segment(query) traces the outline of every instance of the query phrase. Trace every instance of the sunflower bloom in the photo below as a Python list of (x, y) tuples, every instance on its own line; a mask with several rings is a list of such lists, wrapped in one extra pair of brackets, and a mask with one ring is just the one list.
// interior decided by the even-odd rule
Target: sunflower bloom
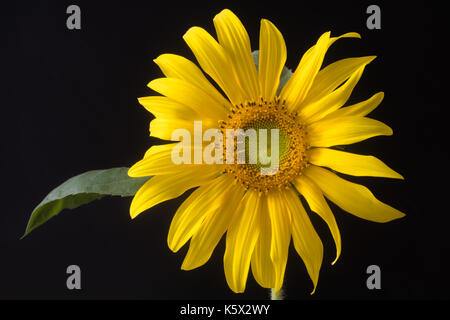
[[(336, 248), (335, 263), (341, 252), (341, 237), (336, 220), (326, 200), (330, 200), (343, 210), (360, 218), (376, 222), (386, 222), (403, 217), (403, 213), (380, 201), (364, 186), (347, 181), (334, 172), (356, 176), (386, 177), (404, 179), (377, 158), (336, 150), (334, 146), (351, 144), (380, 135), (392, 135), (392, 128), (366, 116), (380, 104), (384, 96), (381, 91), (365, 101), (344, 107), (365, 68), (376, 57), (372, 56), (341, 59), (321, 69), (326, 51), (339, 38), (359, 38), (358, 33), (348, 33), (334, 38), (327, 32), (304, 54), (292, 76), (279, 91), (280, 76), (286, 61), (286, 47), (282, 34), (269, 20), (261, 19), (258, 67), (254, 63), (248, 34), (240, 20), (227, 8), (213, 18), (218, 40), (200, 27), (191, 27), (183, 37), (201, 68), (187, 59), (174, 54), (163, 54), (154, 60), (166, 77), (150, 81), (148, 87), (162, 95), (139, 98), (139, 102), (156, 117), (150, 124), (151, 135), (161, 139), (176, 141), (171, 137), (174, 131), (182, 127), (194, 135), (196, 121), (201, 120), (201, 129), (263, 129), (277, 128), (279, 133), (279, 167), (275, 174), (261, 174), (261, 164), (214, 163), (174, 164), (171, 153), (178, 142), (154, 146), (128, 171), (131, 177), (153, 176), (135, 195), (130, 208), (131, 218), (161, 202), (178, 197), (190, 189), (196, 188), (181, 205), (173, 217), (168, 236), (168, 246), (174, 253), (189, 241), (189, 248), (181, 269), (189, 270), (199, 267), (207, 262), (220, 239), (226, 234), (226, 248), (224, 256), (224, 267), (226, 282), (235, 293), (244, 292), (250, 268), (255, 279), (261, 286), (278, 292), (282, 286), (291, 238), (296, 250), (304, 262), (315, 292), (323, 259), (323, 245), (310, 220), (304, 205), (324, 220), (330, 229)], [(204, 72), (215, 82), (220, 91), (205, 77)], [(251, 156), (251, 150), (246, 150), (247, 156)]]

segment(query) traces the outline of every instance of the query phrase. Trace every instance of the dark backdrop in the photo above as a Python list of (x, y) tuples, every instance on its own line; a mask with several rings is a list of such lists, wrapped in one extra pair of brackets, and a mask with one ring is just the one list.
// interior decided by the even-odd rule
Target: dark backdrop
[[(448, 211), (445, 206), (445, 188), (435, 182), (446, 178), (445, 144), (437, 140), (446, 133), (444, 111), (449, 106), (437, 101), (436, 92), (445, 91), (446, 81), (433, 76), (440, 71), (442, 54), (437, 47), (444, 41), (429, 24), (443, 8), (408, 4), (391, 5), (378, 2), (382, 11), (382, 30), (367, 30), (365, 9), (372, 2), (327, 1), (218, 2), (168, 1), (122, 2), (40, 1), (3, 6), (2, 13), (3, 62), (2, 83), (2, 212), (0, 216), (0, 298), (7, 299), (187, 299), (267, 299), (268, 293), (249, 276), (246, 293), (237, 295), (228, 288), (223, 272), (224, 240), (220, 244), (209, 262), (201, 268), (188, 272), (179, 270), (187, 247), (174, 254), (168, 249), (166, 239), (173, 213), (186, 196), (163, 203), (131, 220), (127, 211), (132, 198), (106, 198), (77, 209), (65, 211), (21, 240), (30, 213), (49, 191), (72, 176), (89, 170), (133, 165), (156, 140), (148, 136), (148, 126), (152, 116), (138, 104), (137, 98), (153, 94), (145, 85), (162, 74), (152, 60), (162, 53), (175, 53), (194, 59), (181, 37), (190, 26), (202, 26), (214, 34), (212, 18), (225, 7), (231, 9), (240, 17), (249, 32), (254, 50), (258, 45), (260, 17), (267, 18), (276, 24), (285, 37), (288, 49), (288, 66), (294, 68), (305, 50), (310, 47), (323, 32), (331, 30), (333, 36), (354, 30), (362, 35), (362, 40), (349, 39), (339, 40), (328, 52), (324, 64), (349, 56), (378, 55), (377, 59), (368, 66), (350, 101), (360, 101), (381, 90), (385, 92), (385, 100), (371, 117), (385, 122), (395, 130), (392, 137), (379, 137), (351, 146), (348, 150), (377, 156), (406, 177), (405, 181), (369, 178), (350, 178), (368, 186), (378, 198), (406, 213), (404, 219), (385, 224), (378, 224), (359, 219), (332, 206), (342, 234), (343, 252), (335, 267), (330, 265), (336, 254), (332, 238), (324, 223), (315, 216), (311, 217), (324, 243), (325, 253), (317, 292), (310, 297), (312, 285), (304, 266), (292, 246), (286, 272), (286, 294), (290, 299), (377, 299), (448, 298), (448, 281), (446, 269)], [(80, 265), (82, 272), (82, 291), (69, 291), (66, 287), (66, 267), (72, 264)], [(369, 291), (366, 287), (366, 267), (372, 264), (380, 265), (382, 290)], [(81, 30), (70, 31), (66, 27), (66, 7), (75, 3), (81, 7)]]

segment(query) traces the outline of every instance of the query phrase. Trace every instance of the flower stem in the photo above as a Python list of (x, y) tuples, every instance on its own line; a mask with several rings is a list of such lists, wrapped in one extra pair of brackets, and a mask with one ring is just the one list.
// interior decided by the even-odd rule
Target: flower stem
[(271, 300), (283, 300), (284, 298), (284, 292), (282, 287), (278, 292), (275, 293), (273, 288), (271, 288), (270, 291)]

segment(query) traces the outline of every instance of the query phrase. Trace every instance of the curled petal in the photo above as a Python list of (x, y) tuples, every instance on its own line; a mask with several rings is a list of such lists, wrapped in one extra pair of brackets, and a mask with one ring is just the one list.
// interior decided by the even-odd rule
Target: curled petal
[(326, 52), (329, 46), (328, 46), (330, 39), (330, 32), (326, 32), (320, 37), (315, 46), (305, 53), (294, 73), (283, 88), (280, 94), (281, 99), (286, 101), (288, 106), (292, 110), (296, 110), (306, 97), (311, 86), (322, 64)]
[(376, 222), (386, 222), (406, 216), (401, 212), (380, 201), (365, 187), (361, 185), (353, 183), (339, 177), (328, 170), (312, 165), (305, 170), (305, 175), (315, 182), (323, 192), (325, 196), (342, 209), (360, 218)]
[(299, 108), (300, 109), (305, 106), (324, 97), (332, 92), (360, 68), (368, 64), (376, 58), (376, 56), (366, 56), (364, 57), (359, 57), (342, 59), (328, 65), (326, 67), (319, 71), (309, 92), (307, 97)]
[(384, 97), (384, 92), (380, 92), (375, 94), (370, 98), (364, 101), (355, 104), (350, 106), (344, 107), (333, 112), (327, 115), (324, 119), (351, 116), (357, 116), (364, 117), (376, 108), (382, 101)]
[(292, 218), (292, 226), (291, 226), (293, 242), (295, 249), (304, 262), (309, 275), (313, 283), (314, 287), (311, 295), (315, 292), (317, 285), (321, 266), (323, 258), (323, 245), (308, 216), (295, 191), (291, 188), (290, 188), (283, 194), (286, 202), (286, 206), (289, 210)]
[(305, 119), (306, 123), (311, 123), (317, 121), (321, 119), (328, 114), (340, 108), (346, 103), (350, 96), (354, 88), (358, 82), (362, 75), (364, 68), (365, 67), (361, 67), (340, 87), (331, 93), (321, 99), (302, 108), (299, 113), (302, 118)]
[(338, 259), (340, 255), (341, 251), (341, 236), (335, 218), (324, 197), (322, 192), (313, 181), (306, 176), (302, 175), (294, 181), (295, 187), (306, 200), (311, 210), (319, 215), (327, 224), (330, 230), (334, 240), (336, 248), (336, 257), (332, 264), (334, 264)]

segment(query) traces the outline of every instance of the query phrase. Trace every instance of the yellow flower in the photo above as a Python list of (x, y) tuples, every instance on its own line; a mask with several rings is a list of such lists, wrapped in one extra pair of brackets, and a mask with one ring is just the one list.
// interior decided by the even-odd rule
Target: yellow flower
[(336, 40), (345, 37), (359, 38), (358, 33), (348, 33), (338, 37), (330, 37), (330, 32), (324, 33), (302, 57), (294, 73), (278, 94), (280, 76), (286, 60), (286, 47), (282, 34), (269, 20), (261, 19), (258, 70), (252, 58), (249, 37), (241, 21), (227, 8), (214, 17), (218, 41), (200, 27), (191, 27), (183, 37), (195, 56), (203, 71), (213, 79), (224, 95), (211, 83), (194, 63), (178, 55), (164, 54), (154, 60), (166, 77), (151, 81), (148, 86), (162, 95), (139, 98), (140, 103), (156, 117), (150, 124), (151, 135), (162, 139), (171, 140), (173, 131), (182, 127), (194, 133), (194, 121), (202, 120), (202, 129), (278, 128), (280, 138), (280, 158), (279, 169), (275, 174), (265, 175), (257, 170), (258, 165), (244, 164), (174, 164), (171, 157), (173, 147), (179, 143), (152, 146), (141, 160), (129, 170), (129, 176), (136, 177), (154, 175), (135, 195), (130, 208), (132, 218), (161, 202), (178, 197), (191, 188), (199, 187), (181, 204), (173, 218), (168, 235), (168, 247), (175, 252), (190, 240), (188, 251), (181, 268), (189, 271), (206, 263), (222, 236), (226, 233), (226, 248), (224, 256), (224, 267), (227, 283), (234, 292), (244, 292), (250, 266), (255, 279), (262, 287), (271, 288), (276, 292), (282, 287), (291, 238), (296, 251), (304, 261), (315, 290), (323, 257), (323, 246), (303, 206), (299, 195), (305, 199), (310, 209), (326, 222), (334, 239), (337, 252), (335, 262), (341, 253), (341, 236), (334, 216), (325, 199), (329, 199), (342, 209), (360, 218), (377, 222), (386, 222), (405, 216), (401, 212), (381, 202), (364, 186), (347, 181), (328, 169), (349, 175), (383, 177), (404, 179), (376, 157), (347, 153), (330, 147), (351, 144), (379, 135), (392, 135), (392, 130), (387, 125), (365, 116), (379, 105), (383, 98), (383, 93), (379, 92), (367, 100), (350, 106), (343, 107), (361, 76), (366, 65), (376, 57), (372, 56), (342, 59), (321, 69), (325, 53)]

